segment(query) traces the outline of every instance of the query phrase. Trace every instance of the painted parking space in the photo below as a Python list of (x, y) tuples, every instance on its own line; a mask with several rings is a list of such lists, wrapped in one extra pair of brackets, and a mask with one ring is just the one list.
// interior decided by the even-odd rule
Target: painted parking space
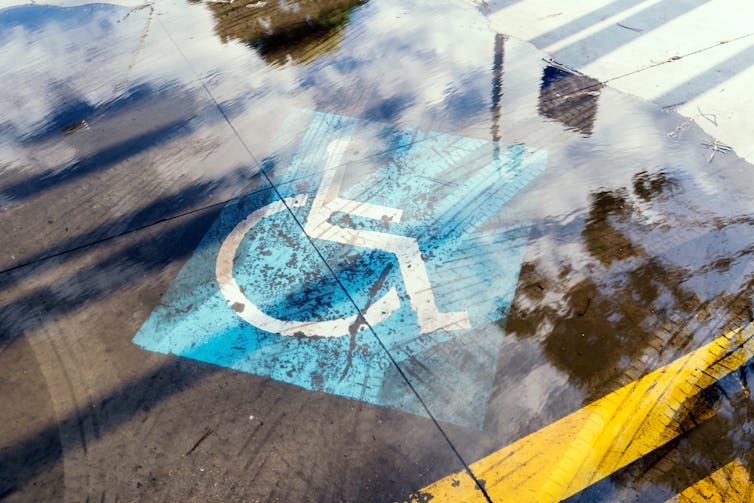
[[(510, 309), (530, 225), (511, 216), (509, 224), (482, 231), (486, 215), (502, 214), (503, 206), (546, 171), (546, 153), (516, 145), (502, 149), (488, 141), (413, 130), (397, 130), (392, 126), (335, 115), (302, 112), (311, 121), (285, 177), (304, 180), (317, 191), (299, 191), (303, 183), (285, 185), (278, 200), (242, 198), (227, 207), (134, 341), (147, 349), (190, 357), (317, 390), (423, 415), (429, 412), (416, 408), (411, 391), (396, 382), (395, 365), (404, 372), (407, 362), (424, 370), (409, 377), (409, 382), (440, 420), (480, 428), (495, 373), (500, 342), (494, 322), (496, 314)], [(382, 136), (395, 146), (367, 171), (348, 162), (349, 149), (357, 149), (360, 137)], [(459, 372), (461, 360), (475, 362)], [(359, 177), (344, 177), (355, 169)]]

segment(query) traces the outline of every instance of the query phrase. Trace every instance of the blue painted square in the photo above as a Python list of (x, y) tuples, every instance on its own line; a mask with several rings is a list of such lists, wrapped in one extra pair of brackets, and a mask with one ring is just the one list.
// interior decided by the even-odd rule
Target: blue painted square
[[(545, 153), (517, 145), (501, 147), (489, 141), (437, 133), (427, 133), (331, 114), (300, 112), (294, 120), (307, 123), (293, 158), (276, 167), (276, 185), (286, 204), (271, 190), (250, 193), (228, 204), (133, 341), (148, 350), (179, 355), (345, 397), (425, 415), (404, 376), (438, 419), (466, 426), (481, 428), (497, 367), (505, 317), (512, 301), (528, 237), (529, 224), (506, 210), (508, 203), (546, 168)], [(455, 313), (467, 322), (432, 325), (417, 300), (431, 298), (436, 313)], [(337, 172), (337, 188), (325, 199), (324, 189)], [(416, 260), (407, 267), (406, 251), (416, 245)], [(416, 280), (416, 266), (423, 267), (428, 283)], [(327, 218), (313, 222), (316, 211), (325, 211)], [(397, 372), (390, 357), (403, 371)]]

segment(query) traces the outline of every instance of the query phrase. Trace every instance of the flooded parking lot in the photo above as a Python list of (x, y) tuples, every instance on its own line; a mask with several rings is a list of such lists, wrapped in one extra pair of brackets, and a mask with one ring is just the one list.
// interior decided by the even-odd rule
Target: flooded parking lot
[(15, 5), (0, 9), (0, 135), (0, 392), (0, 499), (11, 501), (155, 500), (246, 501), (679, 501), (750, 499), (752, 401), (749, 390), (754, 312), (754, 179), (751, 165), (689, 118), (616, 90), (551, 58), (529, 43), (493, 30), (483, 9), (473, 3), (376, 0), (306, 2), (166, 0), (152, 3)]

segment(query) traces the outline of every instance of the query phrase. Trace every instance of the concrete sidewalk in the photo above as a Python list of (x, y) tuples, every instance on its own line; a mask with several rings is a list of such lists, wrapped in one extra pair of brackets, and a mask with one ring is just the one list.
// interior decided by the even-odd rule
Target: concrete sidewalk
[(754, 4), (733, 0), (690, 0), (674, 1), (652, 0), (587, 0), (554, 4), (545, 0), (482, 0), (475, 3), (489, 20), (492, 29), (530, 42), (547, 53), (553, 60), (577, 70), (618, 90), (644, 98), (691, 119), (717, 140), (731, 147), (742, 157), (754, 162), (754, 54)]

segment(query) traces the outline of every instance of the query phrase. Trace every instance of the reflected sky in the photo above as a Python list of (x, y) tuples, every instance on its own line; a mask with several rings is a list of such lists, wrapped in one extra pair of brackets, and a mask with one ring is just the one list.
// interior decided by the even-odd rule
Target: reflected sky
[[(484, 150), (485, 161), (499, 161), (501, 151), (514, 144), (548, 152), (548, 173), (532, 182), (506, 208), (478, 222), (483, 231), (523, 223), (531, 226), (513, 304), (484, 322), (502, 343), (495, 378), (479, 432), (450, 425), (449, 436), (467, 462), (540, 428), (753, 318), (754, 294), (752, 168), (729, 152), (710, 157), (706, 136), (693, 124), (546, 60), (533, 46), (489, 31), (485, 19), (471, 4), (421, 1), (219, 2), (170, 0), (144, 8), (106, 4), (59, 6), (27, 5), (0, 9), (0, 59), (15, 62), (0, 71), (0, 226), (13, 236), (19, 216), (33, 219), (39, 205), (73, 229), (77, 218), (61, 201), (43, 196), (76, 181), (113, 196), (96, 208), (114, 208), (120, 230), (126, 231), (180, 210), (233, 197), (261, 172), (278, 187), (310, 188), (311, 180), (285, 178), (303, 131), (289, 121), (295, 110), (319, 111), (381, 122), (389, 125), (360, 139), (342, 189), (368, 197), (359, 184), (396, 150), (394, 131), (440, 132), (494, 142), (497, 148)], [(730, 441), (708, 457), (696, 461), (695, 474), (748, 449), (749, 435), (750, 405), (733, 407), (749, 387), (748, 369), (718, 387), (739, 386), (740, 392), (709, 391), (703, 405), (720, 411), (710, 429), (726, 429)], [(180, 180), (201, 181), (200, 189), (165, 198), (132, 189), (129, 197), (142, 211), (117, 212), (118, 180), (108, 185), (107, 169), (127, 165), (129, 177), (150, 176), (169, 187)], [(65, 238), (37, 231), (2, 263), (12, 268), (21, 254), (30, 261), (101, 238), (101, 231)], [(637, 494), (659, 487), (670, 495), (686, 487), (671, 476), (648, 476), (635, 486), (636, 466), (600, 486), (591, 496), (608, 500), (630, 487)], [(685, 443), (661, 452), (653, 462), (679, 455)], [(89, 191), (83, 187), (76, 207), (90, 208)], [(168, 158), (194, 159), (194, 172), (187, 169)], [(441, 398), (423, 396), (430, 410), (443, 406)], [(704, 444), (704, 430), (689, 441)], [(233, 142), (232, 156), (222, 149)]]

